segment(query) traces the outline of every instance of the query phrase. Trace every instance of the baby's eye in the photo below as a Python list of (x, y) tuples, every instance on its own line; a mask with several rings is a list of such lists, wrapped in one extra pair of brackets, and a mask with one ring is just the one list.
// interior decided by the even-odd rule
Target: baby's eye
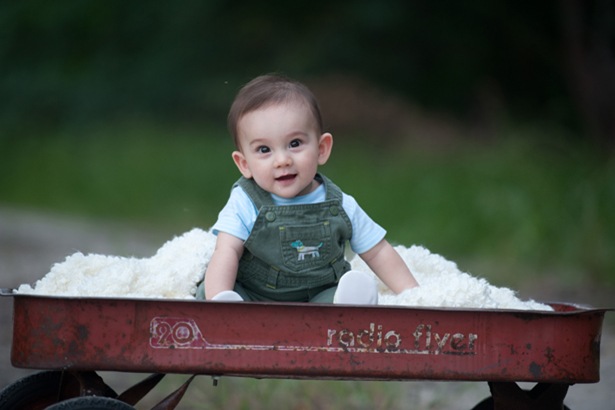
[(263, 154), (268, 153), (270, 152), (270, 148), (266, 146), (260, 146), (257, 148), (257, 152)]
[(302, 142), (300, 139), (295, 139), (291, 141), (289, 145), (290, 148), (296, 148), (300, 146)]

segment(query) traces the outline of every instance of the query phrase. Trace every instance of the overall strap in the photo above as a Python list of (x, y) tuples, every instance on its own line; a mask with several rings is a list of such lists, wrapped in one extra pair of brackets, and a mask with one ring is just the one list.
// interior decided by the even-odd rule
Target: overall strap
[(325, 188), (326, 196), (326, 200), (338, 200), (341, 205), (343, 198), (343, 194), (340, 188), (328, 178), (321, 174), (316, 174), (315, 179), (319, 181), (324, 184)]
[(257, 210), (264, 206), (273, 206), (274, 204), (273, 200), (270, 193), (261, 188), (255, 183), (253, 179), (247, 179), (243, 176), (232, 186), (234, 187), (238, 186), (242, 188), (254, 203)]

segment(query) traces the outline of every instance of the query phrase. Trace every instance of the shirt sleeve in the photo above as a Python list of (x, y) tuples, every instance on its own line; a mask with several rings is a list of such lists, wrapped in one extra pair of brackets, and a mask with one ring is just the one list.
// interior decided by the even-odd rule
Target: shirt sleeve
[(386, 230), (372, 220), (366, 212), (361, 208), (353, 197), (343, 193), (343, 207), (347, 214), (351, 222), (353, 231), (352, 237), (350, 241), (350, 247), (354, 253), (361, 254), (370, 250), (386, 236)]
[(243, 189), (239, 187), (235, 187), (231, 192), (229, 199), (224, 207), (218, 215), (218, 219), (212, 228), (212, 232), (216, 235), (220, 232), (228, 233), (244, 241), (248, 238), (255, 223), (258, 211), (253, 203)]

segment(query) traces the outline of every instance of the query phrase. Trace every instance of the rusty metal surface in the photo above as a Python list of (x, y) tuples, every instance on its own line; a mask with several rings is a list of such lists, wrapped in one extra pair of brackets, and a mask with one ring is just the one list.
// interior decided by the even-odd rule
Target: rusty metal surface
[(14, 313), (12, 362), (15, 367), (42, 369), (104, 370), (139, 372), (253, 376), (258, 377), (413, 380), (518, 381), (570, 383), (590, 383), (599, 381), (599, 360), (601, 327), (606, 309), (589, 309), (563, 304), (554, 305), (555, 312), (499, 310), (409, 308), (405, 307), (368, 307), (304, 304), (232, 303), (142, 299), (66, 298), (14, 295)]

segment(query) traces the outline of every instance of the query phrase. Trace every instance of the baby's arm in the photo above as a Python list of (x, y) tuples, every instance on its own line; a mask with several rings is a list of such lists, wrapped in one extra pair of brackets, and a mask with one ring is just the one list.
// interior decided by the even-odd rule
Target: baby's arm
[(244, 249), (244, 241), (232, 235), (220, 231), (217, 236), (216, 245), (208, 266), (205, 276), (205, 287), (206, 299), (209, 300), (219, 293), (226, 290), (231, 290), (234, 288), (239, 261)]
[(419, 285), (406, 264), (400, 256), (386, 239), (382, 239), (378, 244), (368, 251), (359, 255), (379, 278), (395, 293), (399, 293), (407, 289), (415, 287)]

